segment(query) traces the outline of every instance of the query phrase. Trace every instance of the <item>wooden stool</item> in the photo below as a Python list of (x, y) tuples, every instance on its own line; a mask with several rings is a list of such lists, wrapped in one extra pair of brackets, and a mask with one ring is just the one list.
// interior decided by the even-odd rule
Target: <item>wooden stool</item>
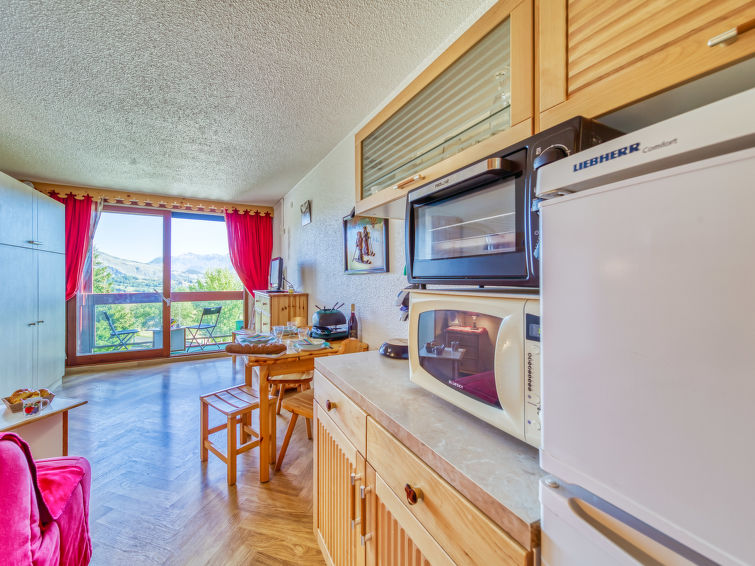
[(305, 417), (306, 421), (308, 438), (312, 440), (311, 420), (313, 416), (314, 389), (308, 389), (302, 392), (297, 393), (284, 399), (282, 403), (282, 408), (291, 412), (292, 414), (280, 451), (279, 455), (276, 460), (275, 471), (279, 471), (281, 467), (292, 434), (299, 415)]
[[(245, 384), (201, 396), (201, 461), (208, 461), (208, 450), (227, 464), (227, 482), (229, 486), (236, 483), (236, 459), (237, 455), (261, 445), (264, 434), (268, 434), (271, 445), (270, 451), (274, 459), (275, 441), (275, 411), (269, 410), (260, 412), (260, 433), (252, 428), (252, 412), (260, 408), (260, 400), (258, 392)], [(209, 435), (227, 428), (227, 445), (226, 456), (209, 440)], [(208, 428), (209, 406), (226, 416), (227, 422), (212, 428)], [(260, 457), (260, 481), (266, 481), (267, 474), (265, 459)], [(262, 422), (264, 413), (268, 413), (269, 425)], [(268, 397), (268, 408), (276, 401), (275, 397)], [(237, 425), (240, 426), (240, 442), (237, 446)]]

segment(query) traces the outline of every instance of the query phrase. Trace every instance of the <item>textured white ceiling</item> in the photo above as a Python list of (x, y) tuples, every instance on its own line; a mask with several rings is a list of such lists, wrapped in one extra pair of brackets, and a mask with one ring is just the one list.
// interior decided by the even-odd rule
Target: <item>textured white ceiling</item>
[(22, 177), (64, 183), (212, 199), (274, 203), (389, 94), (418, 65), (488, 1), (484, 0), (417, 0), (245, 1), (1, 0), (0, 17), (0, 170)]

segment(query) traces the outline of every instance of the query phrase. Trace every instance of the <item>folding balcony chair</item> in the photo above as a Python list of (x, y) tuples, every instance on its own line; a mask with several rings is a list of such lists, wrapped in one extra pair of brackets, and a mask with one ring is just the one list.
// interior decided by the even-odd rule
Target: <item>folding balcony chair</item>
[(112, 347), (114, 351), (123, 350), (127, 350), (129, 344), (134, 338), (139, 331), (135, 329), (118, 330), (116, 329), (110, 316), (106, 311), (99, 311), (97, 315), (97, 319), (106, 321), (110, 331), (110, 339), (116, 341), (108, 344), (97, 346), (97, 348)]
[[(209, 339), (216, 345), (219, 346), (214, 334), (222, 307), (220, 306), (203, 308), (199, 323), (197, 325), (187, 326), (185, 328), (188, 333), (190, 338), (187, 350), (196, 345), (203, 351), (206, 346), (210, 346)], [(206, 336), (199, 335), (203, 330)], [(200, 338), (206, 339), (203, 344), (200, 340)]]

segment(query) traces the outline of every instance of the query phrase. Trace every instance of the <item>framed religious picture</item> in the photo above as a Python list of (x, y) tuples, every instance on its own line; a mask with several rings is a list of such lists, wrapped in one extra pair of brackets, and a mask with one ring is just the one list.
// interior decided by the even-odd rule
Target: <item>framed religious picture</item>
[(355, 216), (353, 212), (343, 220), (344, 254), (344, 269), (346, 274), (354, 274), (388, 272), (389, 268), (388, 249), (388, 220), (383, 218)]

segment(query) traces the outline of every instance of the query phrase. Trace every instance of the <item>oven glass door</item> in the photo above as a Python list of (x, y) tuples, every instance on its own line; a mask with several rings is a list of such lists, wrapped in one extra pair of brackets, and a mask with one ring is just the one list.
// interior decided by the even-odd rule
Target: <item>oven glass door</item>
[(467, 280), (474, 285), (476, 280), (524, 279), (528, 274), (525, 246), (525, 177), (519, 174), (458, 191), (450, 188), (412, 203), (412, 240), (409, 244), (412, 264), (411, 277), (419, 282), (423, 279), (448, 280)]
[(489, 314), (460, 310), (429, 310), (419, 314), (417, 332), (417, 345), (420, 365), (426, 372), (445, 385), (476, 400), (496, 408), (501, 409), (495, 376), (495, 343), (503, 319)]
[(417, 233), (415, 257), (420, 261), (425, 260), (480, 256), (516, 251), (517, 245), (515, 182), (511, 179), (476, 191), (467, 192), (455, 197), (433, 202), (420, 206), (416, 210)]

